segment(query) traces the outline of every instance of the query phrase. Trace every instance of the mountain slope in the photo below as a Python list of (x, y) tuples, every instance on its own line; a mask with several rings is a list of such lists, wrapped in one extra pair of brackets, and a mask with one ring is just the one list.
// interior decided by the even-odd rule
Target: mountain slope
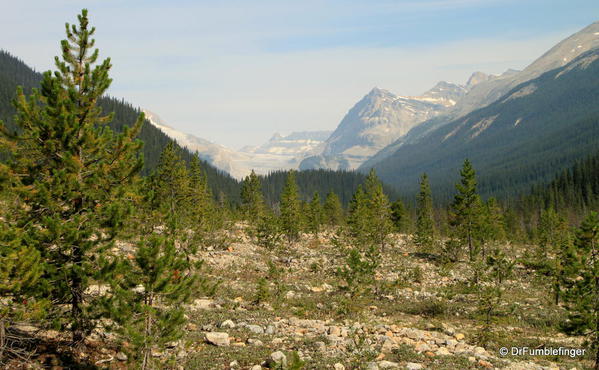
[[(26, 92), (30, 92), (31, 88), (38, 87), (41, 80), (41, 74), (33, 70), (23, 62), (6, 51), (0, 50), (0, 119), (10, 128), (14, 128), (13, 118), (15, 111), (11, 103), (18, 85), (22, 85)], [(147, 174), (157, 165), (162, 149), (171, 139), (161, 131), (146, 121), (142, 128), (139, 137), (144, 143), (143, 151), (144, 159), (144, 166), (142, 173)], [(133, 124), (139, 115), (140, 111), (124, 101), (109, 97), (105, 97), (98, 101), (104, 112), (114, 112), (115, 116), (109, 127), (117, 131), (122, 130), (124, 126)], [(230, 199), (236, 200), (239, 196), (239, 183), (226, 174), (203, 161), (200, 166), (208, 176), (208, 180), (214, 194), (217, 195), (221, 192)], [(181, 153), (186, 162), (190, 160), (193, 153), (183, 149)]]
[(442, 114), (418, 125), (405, 135), (374, 155), (362, 164), (362, 169), (366, 170), (388, 157), (404, 144), (417, 142), (421, 138), (436, 129), (475, 110), (483, 107), (495, 101), (518, 85), (537, 77), (553, 69), (561, 67), (586, 52), (599, 48), (599, 22), (595, 22), (557, 44), (528, 66), (522, 71), (509, 70), (498, 76), (487, 75), (478, 72), (473, 75), (466, 86), (468, 92), (452, 107)]
[(416, 125), (439, 114), (456, 103), (467, 91), (464, 87), (445, 82), (441, 82), (420, 97), (407, 97), (397, 96), (383, 89), (375, 88), (355, 105), (346, 115), (336, 129), (326, 141), (321, 152), (316, 155), (304, 159), (300, 165), (300, 169), (330, 168), (335, 169), (354, 169), (371, 156), (403, 135)]
[(524, 190), (535, 182), (549, 179), (553, 174), (599, 148), (599, 50), (595, 49), (580, 56), (563, 67), (548, 72), (533, 80), (520, 84), (494, 103), (431, 131), (419, 140), (402, 145), (391, 155), (374, 166), (383, 180), (411, 192), (416, 190), (418, 176), (423, 172), (427, 172), (440, 197), (450, 194), (463, 158), (470, 158), (479, 172), (481, 191), (486, 194), (503, 195)]

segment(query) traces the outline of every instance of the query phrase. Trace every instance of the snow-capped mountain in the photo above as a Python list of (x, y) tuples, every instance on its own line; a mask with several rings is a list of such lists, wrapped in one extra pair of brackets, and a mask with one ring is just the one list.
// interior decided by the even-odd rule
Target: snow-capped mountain
[(144, 110), (147, 120), (153, 125), (159, 129), (169, 137), (174, 140), (180, 145), (188, 149), (193, 152), (197, 152), (199, 157), (221, 170), (228, 173), (235, 178), (239, 178), (246, 175), (247, 169), (241, 164), (246, 158), (238, 152), (223, 146), (195, 136), (193, 135), (181, 132), (169, 126), (156, 114), (147, 110)]
[(413, 97), (397, 96), (386, 90), (380, 89), (375, 87), (348, 112), (337, 128), (325, 142), (320, 153), (306, 158), (300, 163), (300, 169), (328, 168), (333, 169), (354, 169), (370, 157), (408, 132), (414, 126), (440, 114), (456, 104), (467, 91), (466, 87), (446, 82), (440, 82), (421, 96)]
[(235, 178), (241, 179), (249, 174), (253, 168), (258, 174), (266, 174), (272, 171), (283, 169), (296, 169), (304, 156), (319, 147), (330, 134), (330, 131), (313, 131), (295, 132), (287, 136), (283, 136), (277, 133), (266, 143), (257, 147), (246, 147), (238, 151), (226, 147), (192, 135), (181, 132), (169, 126), (155, 113), (145, 110), (146, 117), (148, 121), (182, 146), (193, 152), (197, 152), (200, 157), (219, 169), (228, 173)]
[(511, 69), (500, 75), (489, 75), (479, 72), (473, 74), (466, 85), (467, 93), (452, 107), (440, 115), (422, 123), (400, 138), (374, 155), (362, 164), (361, 169), (365, 171), (394, 153), (404, 145), (417, 143), (423, 138), (432, 133), (437, 129), (469, 113), (493, 103), (512, 89), (522, 83), (536, 78), (553, 69), (562, 67), (588, 51), (599, 48), (599, 21), (591, 24), (580, 31), (570, 36), (557, 44), (521, 71)]

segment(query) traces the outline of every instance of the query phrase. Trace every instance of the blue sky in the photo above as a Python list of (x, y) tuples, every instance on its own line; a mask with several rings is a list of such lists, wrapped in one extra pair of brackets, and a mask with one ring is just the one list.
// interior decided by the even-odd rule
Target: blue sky
[(13, 53), (38, 70), (47, 70), (58, 53), (58, 41), (64, 37), (64, 22), (74, 22), (82, 6), (90, 10), (91, 21), (98, 29), (96, 36), (101, 55), (112, 57), (114, 82), (110, 94), (157, 113), (170, 125), (178, 129), (235, 148), (263, 143), (275, 132), (288, 133), (292, 131), (334, 129), (348, 109), (375, 85), (401, 95), (418, 95), (440, 80), (464, 83), (472, 72), (500, 73), (509, 68), (521, 69), (562, 39), (599, 19), (599, 0), (372, 0), (368, 1), (266, 0), (221, 1), (161, 0), (72, 0), (34, 1), (24, 0), (3, 5), (0, 20), (0, 47)]

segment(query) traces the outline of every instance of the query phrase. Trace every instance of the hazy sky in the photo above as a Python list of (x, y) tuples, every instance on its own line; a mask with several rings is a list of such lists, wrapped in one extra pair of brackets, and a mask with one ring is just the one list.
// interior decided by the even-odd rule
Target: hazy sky
[(264, 142), (276, 131), (286, 134), (292, 131), (334, 129), (347, 111), (375, 85), (400, 95), (417, 95), (432, 87), (439, 79), (463, 84), (472, 72), (500, 73), (509, 68), (521, 69), (562, 39), (599, 19), (599, 1), (595, 0), (279, 0), (169, 0), (43, 0), (1, 0), (0, 23), (0, 47), (16, 55), (37, 70), (51, 69), (53, 57), (59, 53), (59, 40), (64, 39), (64, 22), (76, 22), (76, 15), (83, 6), (89, 8), (91, 21), (97, 28), (96, 39), (102, 57), (111, 56), (113, 63), (111, 94), (156, 113), (174, 128), (235, 148)]

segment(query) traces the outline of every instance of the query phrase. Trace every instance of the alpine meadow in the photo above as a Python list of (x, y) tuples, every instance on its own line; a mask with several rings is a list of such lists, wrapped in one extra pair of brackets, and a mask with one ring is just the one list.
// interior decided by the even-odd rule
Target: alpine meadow
[[(541, 17), (533, 8), (547, 5), (537, 0), (525, 6), (512, 1), (372, 1), (278, 2), (259, 0), (252, 5), (228, 0), (221, 2), (94, 2), (63, 29), (65, 40), (46, 46), (55, 26), (80, 10), (71, 2), (60, 0), (53, 4), (8, 4), (0, 44), (0, 369), (338, 369), (508, 369), (512, 370), (599, 369), (599, 22), (590, 18), (599, 8), (593, 0), (559, 1)], [(372, 85), (384, 84), (413, 93), (402, 96)], [(466, 81), (430, 83), (439, 76)], [(47, 59), (48, 49), (59, 56)]]

